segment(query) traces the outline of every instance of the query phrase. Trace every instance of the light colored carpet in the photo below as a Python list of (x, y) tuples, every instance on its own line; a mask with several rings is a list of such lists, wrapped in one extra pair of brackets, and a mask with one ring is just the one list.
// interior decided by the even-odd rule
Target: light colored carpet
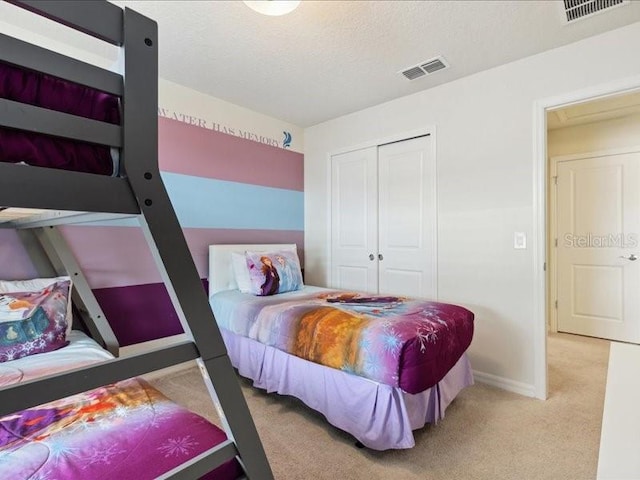
[[(276, 478), (280, 480), (319, 479), (336, 480), (365, 479), (369, 480), (398, 479), (416, 480), (465, 479), (544, 479), (583, 480), (596, 478), (597, 462), (609, 347), (608, 341), (564, 334), (552, 334), (549, 339), (549, 370), (550, 398), (546, 401), (531, 399), (478, 383), (463, 391), (448, 409), (445, 420), (415, 432), (416, 446), (409, 450), (380, 452), (356, 448), (351, 437), (328, 424), (322, 417), (293, 398), (267, 394), (252, 387), (247, 380), (240, 382)], [(169, 397), (215, 422), (216, 415), (197, 370), (193, 368), (152, 381), (155, 385)]]

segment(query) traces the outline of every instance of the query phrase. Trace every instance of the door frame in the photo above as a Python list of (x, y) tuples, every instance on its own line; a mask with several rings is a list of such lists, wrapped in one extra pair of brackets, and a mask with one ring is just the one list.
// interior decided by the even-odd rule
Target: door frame
[(332, 233), (331, 201), (333, 193), (332, 188), (332, 157), (336, 155), (347, 153), (357, 150), (389, 144), (427, 135), (431, 137), (431, 152), (434, 160), (433, 165), (434, 187), (433, 197), (434, 207), (434, 218), (436, 226), (436, 233), (434, 243), (434, 254), (435, 260), (433, 270), (433, 274), (435, 279), (435, 301), (438, 297), (438, 197), (437, 138), (435, 125), (426, 125), (426, 126), (411, 130), (380, 137), (362, 142), (354, 145), (343, 147), (327, 152), (326, 160), (328, 165), (326, 178), (326, 182), (329, 201), (326, 206), (327, 218), (327, 228), (326, 243), (327, 247), (325, 252), (329, 267), (326, 277), (331, 283), (331, 270), (333, 263), (331, 243), (332, 241)]
[[(600, 157), (636, 153), (640, 153), (640, 145), (615, 148), (575, 154), (569, 154), (549, 157), (549, 176), (547, 180), (551, 188), (549, 190), (549, 203), (548, 220), (549, 240), (557, 238), (557, 192), (556, 185), (551, 182), (554, 177), (557, 177), (557, 169), (559, 163), (565, 161), (580, 160)], [(558, 310), (553, 304), (557, 297), (557, 249), (548, 244), (549, 248), (548, 259), (549, 284), (548, 327), (549, 331), (554, 332), (558, 332)]]
[(632, 92), (640, 90), (640, 76), (633, 76), (616, 81), (534, 101), (533, 106), (533, 159), (532, 163), (533, 175), (533, 246), (532, 250), (533, 272), (534, 368), (534, 397), (545, 400), (548, 395), (547, 346), (547, 314), (549, 307), (548, 289), (549, 281), (549, 273), (547, 269), (548, 255), (547, 245), (548, 237), (547, 224), (548, 220), (548, 196), (549, 192), (547, 146), (547, 132), (546, 115), (547, 111), (589, 101)]

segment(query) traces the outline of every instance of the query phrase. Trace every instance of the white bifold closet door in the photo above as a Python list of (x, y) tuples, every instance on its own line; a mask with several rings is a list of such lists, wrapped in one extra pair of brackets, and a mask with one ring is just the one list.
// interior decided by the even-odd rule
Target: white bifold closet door
[(386, 294), (403, 295), (436, 299), (436, 193), (435, 160), (433, 156), (430, 135), (358, 150), (332, 156), (331, 253), (331, 283), (336, 288)]
[(378, 291), (377, 253), (378, 247), (378, 219), (377, 206), (378, 200), (377, 147), (368, 148), (332, 156), (331, 229), (331, 279), (332, 287), (341, 289), (362, 291), (374, 293)]

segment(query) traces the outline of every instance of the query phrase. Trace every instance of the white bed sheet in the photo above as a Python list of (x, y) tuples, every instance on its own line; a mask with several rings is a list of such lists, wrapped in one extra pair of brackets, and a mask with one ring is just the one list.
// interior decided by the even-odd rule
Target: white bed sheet
[(33, 355), (8, 362), (0, 363), (0, 386), (5, 386), (67, 370), (115, 358), (111, 354), (82, 332), (74, 330), (67, 337), (70, 343), (66, 346), (55, 351)]

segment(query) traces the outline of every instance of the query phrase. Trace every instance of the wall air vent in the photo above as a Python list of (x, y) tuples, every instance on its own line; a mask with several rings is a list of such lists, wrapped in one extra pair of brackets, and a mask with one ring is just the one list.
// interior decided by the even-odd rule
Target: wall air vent
[(424, 61), (417, 65), (409, 67), (401, 71), (400, 73), (410, 80), (425, 76), (446, 68), (449, 66), (441, 55), (440, 56)]
[(630, 4), (630, 0), (564, 0), (564, 6), (567, 22), (569, 23), (586, 18), (613, 8)]

